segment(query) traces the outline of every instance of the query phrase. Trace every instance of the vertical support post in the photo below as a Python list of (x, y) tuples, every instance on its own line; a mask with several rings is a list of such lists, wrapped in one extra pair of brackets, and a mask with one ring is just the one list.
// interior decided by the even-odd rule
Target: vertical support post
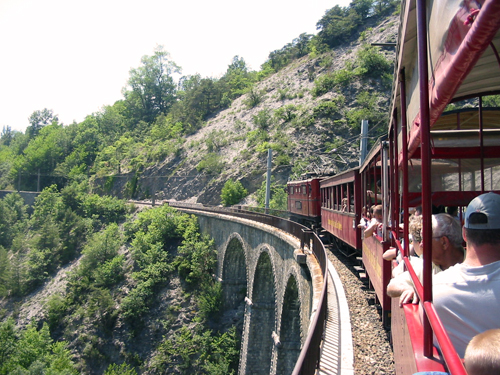
[[(432, 227), (431, 216), (432, 212), (431, 191), (431, 184), (428, 178), (431, 174), (431, 156), (430, 133), (430, 119), (428, 75), (427, 18), (426, 0), (417, 0), (417, 30), (418, 52), (418, 67), (420, 99), (420, 119), (421, 161), (422, 167), (421, 171), (422, 187), (422, 202), (423, 224), (422, 233), (424, 244), (424, 258), (428, 262), (424, 262), (423, 273), (423, 302), (432, 302), (432, 275), (431, 270), (432, 248)], [(423, 324), (423, 351), (424, 356), (431, 357), (433, 352), (433, 339), (432, 330), (427, 315), (424, 313)]]
[(366, 157), (367, 152), (367, 148), (368, 128), (368, 120), (362, 120), (361, 127), (361, 134), (360, 151), (360, 155), (359, 166), (361, 166), (364, 161)]
[(268, 149), (267, 171), (266, 186), (266, 196), (265, 205), (266, 213), (267, 215), (269, 209), (270, 195), (271, 175), (272, 153), (272, 149)]
[(482, 195), (485, 191), (484, 180), (484, 146), (483, 125), (483, 113), (482, 96), (480, 96), (479, 99), (479, 118), (480, 140), (480, 147), (481, 153), (480, 157), (481, 173), (481, 191)]
[[(408, 196), (409, 194), (408, 181), (409, 183), (408, 174), (408, 135), (407, 126), (406, 93), (405, 71), (403, 68), (400, 74), (400, 95), (401, 115), (402, 153), (402, 158), (403, 192), (402, 190), (403, 198), (403, 210), (408, 213), (409, 207), (409, 200)], [(404, 241), (405, 239), (404, 255), (409, 257), (409, 216), (404, 214)], [(399, 155), (397, 155), (396, 160), (398, 159)], [(397, 130), (397, 123), (396, 128)]]
[(156, 195), (156, 189), (157, 179), (155, 176), (153, 179), (152, 190), (152, 194), (151, 192), (152, 198), (152, 207), (155, 207)]
[(40, 192), (40, 169), (38, 169), (38, 173), (37, 184), (37, 192)]
[(387, 141), (383, 141), (381, 149), (382, 157), (382, 161), (381, 166), (382, 170), (381, 173), (382, 181), (381, 186), (382, 192), (381, 194), (383, 210), (383, 240), (387, 241), (388, 237), (387, 230), (389, 215), (389, 208), (390, 204), (389, 199), (389, 172), (388, 159), (389, 145)]

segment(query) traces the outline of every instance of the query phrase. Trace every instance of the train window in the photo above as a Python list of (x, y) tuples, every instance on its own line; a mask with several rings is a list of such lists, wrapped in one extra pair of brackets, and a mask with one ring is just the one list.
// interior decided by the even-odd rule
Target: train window
[(305, 195), (307, 194), (307, 187), (306, 185), (302, 185), (301, 187), (302, 191), (302, 194)]
[(302, 202), (300, 201), (295, 201), (295, 208), (298, 209), (302, 209)]

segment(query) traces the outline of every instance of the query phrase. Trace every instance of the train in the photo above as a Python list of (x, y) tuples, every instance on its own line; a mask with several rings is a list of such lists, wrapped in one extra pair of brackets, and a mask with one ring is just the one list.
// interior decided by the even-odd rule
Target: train
[[(310, 176), (288, 183), (288, 210), (293, 219), (309, 224), (337, 246), (361, 258), (367, 277), (381, 307), (383, 323), (390, 327), (397, 375), (428, 371), (440, 371), (455, 375), (467, 374), (462, 361), (450, 343), (437, 315), (432, 313), (433, 307), (409, 304), (400, 307), (398, 299), (390, 299), (385, 292), (396, 262), (383, 260), (383, 253), (391, 248), (400, 252), (407, 267), (411, 268), (409, 253), (408, 214), (412, 208), (421, 207), (423, 220), (423, 233), (432, 234), (431, 215), (438, 207), (457, 207), (459, 219), (463, 219), (464, 210), (473, 198), (486, 192), (500, 193), (500, 56), (500, 0), (435, 1), (423, 0), (403, 0), (401, 4), (401, 20), (396, 53), (397, 58), (387, 134), (380, 138), (367, 156), (358, 166), (332, 176)], [(364, 239), (361, 223), (370, 207), (382, 205), (382, 231)], [(424, 283), (413, 277), (421, 301), (432, 303), (432, 277), (424, 277)], [(431, 234), (424, 237), (424, 274), (431, 269)], [(440, 351), (434, 344), (433, 335), (438, 336)]]

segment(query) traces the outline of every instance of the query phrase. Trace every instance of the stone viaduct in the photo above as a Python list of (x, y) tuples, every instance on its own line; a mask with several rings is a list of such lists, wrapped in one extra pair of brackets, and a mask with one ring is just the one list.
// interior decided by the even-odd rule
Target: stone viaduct
[(308, 254), (307, 247), (303, 250), (298, 239), (277, 228), (246, 219), (229, 216), (218, 213), (193, 210), (177, 207), (183, 211), (194, 214), (198, 217), (201, 231), (210, 235), (215, 241), (218, 252), (218, 277), (222, 284), (227, 309), (233, 309), (244, 304), (245, 315), (243, 326), (239, 374), (291, 374), (307, 334), (310, 322), (315, 312), (322, 286), (323, 279), (320, 267), (315, 257)]

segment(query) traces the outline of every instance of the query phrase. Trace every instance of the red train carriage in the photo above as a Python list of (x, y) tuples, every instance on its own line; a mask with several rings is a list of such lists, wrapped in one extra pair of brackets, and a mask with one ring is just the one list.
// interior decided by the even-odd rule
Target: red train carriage
[(375, 290), (377, 301), (381, 306), (382, 310), (382, 318), (384, 325), (388, 326), (390, 324), (391, 300), (386, 293), (387, 286), (391, 278), (391, 266), (390, 262), (383, 260), (382, 255), (390, 248), (388, 219), (389, 211), (389, 191), (388, 182), (390, 176), (388, 166), (388, 142), (382, 137), (372, 149), (364, 162), (360, 168), (360, 178), (361, 192), (360, 196), (361, 204), (366, 210), (375, 205), (382, 204), (382, 230), (375, 234), (363, 239), (362, 244), (362, 257), (365, 270), (369, 280), (370, 285)]
[(307, 179), (300, 181), (287, 182), (288, 202), (288, 210), (290, 213), (292, 218), (300, 222), (318, 224), (320, 220), (320, 214), (321, 204), (319, 184), (321, 178), (313, 178)]
[(321, 199), (321, 219), (322, 227), (328, 232), (344, 243), (357, 250), (361, 249), (361, 230), (357, 225), (361, 217), (361, 203), (360, 196), (361, 194), (358, 169), (357, 168), (342, 173), (335, 176), (323, 179), (320, 183)]

